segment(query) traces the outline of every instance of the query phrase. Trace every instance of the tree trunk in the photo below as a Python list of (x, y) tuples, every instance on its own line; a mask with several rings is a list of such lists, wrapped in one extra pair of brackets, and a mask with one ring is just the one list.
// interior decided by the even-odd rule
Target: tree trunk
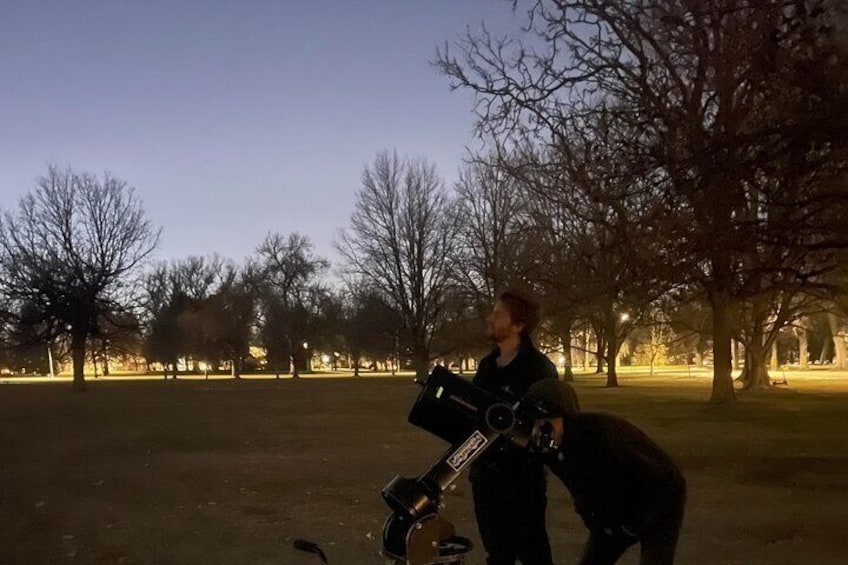
[(72, 335), (72, 342), (73, 378), (72, 389), (77, 392), (86, 392), (86, 384), (84, 379), (85, 349), (87, 335), (87, 331), (83, 330), (77, 330)]
[(796, 332), (799, 342), (799, 365), (801, 369), (809, 369), (808, 335), (806, 321), (802, 319)]
[(778, 347), (776, 340), (772, 345), (771, 349), (770, 370), (776, 370), (779, 368)]
[(56, 373), (55, 368), (56, 368), (53, 357), (52, 352), (52, 346), (49, 342), (47, 348), (49, 369), (48, 373), (51, 378), (54, 378)]
[(104, 377), (110, 376), (109, 359), (108, 350), (104, 348), (102, 359), (102, 373)]
[(770, 379), (766, 360), (769, 348), (768, 344), (763, 341), (763, 329), (760, 322), (756, 322), (752, 334), (751, 341), (746, 346), (746, 364), (743, 381), (745, 389), (768, 387), (770, 383)]
[(241, 359), (238, 357), (234, 357), (231, 361), (231, 374), (234, 379), (241, 379)]
[(819, 364), (821, 365), (830, 362), (832, 353), (832, 349), (834, 344), (831, 336), (830, 331), (823, 341), (823, 343), (819, 358)]
[(835, 357), (835, 368), (840, 369), (848, 368), (848, 334), (841, 332), (834, 336), (834, 344), (836, 356)]
[(420, 343), (416, 345), (415, 358), (415, 364), (416, 378), (420, 380), (425, 380), (429, 373), (429, 351), (426, 345)]
[(361, 356), (361, 352), (357, 350), (354, 352), (350, 352), (349, 357), (349, 363), (353, 371), (353, 377), (360, 377)]
[(613, 325), (608, 329), (606, 338), (608, 355), (606, 359), (608, 367), (607, 368), (607, 378), (606, 387), (611, 388), (619, 386), (616, 369), (616, 360), (619, 347), (617, 333), (614, 322)]
[(710, 402), (714, 404), (726, 404), (735, 400), (732, 376), (731, 342), (732, 338), (732, 310), (729, 298), (723, 292), (714, 292), (711, 297), (711, 306), (713, 317), (713, 352), (714, 364), (712, 388)]
[(828, 313), (828, 321), (833, 341), (835, 357), (834, 360), (834, 367), (838, 369), (845, 369), (848, 362), (848, 344), (846, 344), (846, 337), (848, 334), (840, 328), (840, 321), (834, 313)]
[(392, 354), (392, 376), (395, 376), (396, 372), (402, 367), (401, 357), (399, 347), (399, 334), (395, 331), (394, 338), (394, 342)]
[(595, 372), (597, 374), (604, 373), (604, 358), (606, 346), (604, 338), (600, 335), (596, 333), (597, 343), (597, 350), (596, 354), (597, 364)]
[(746, 363), (744, 385), (745, 389), (769, 387), (770, 379), (766, 362), (766, 351), (761, 347), (754, 346), (749, 348), (749, 352), (746, 357)]
[(572, 355), (572, 349), (571, 345), (572, 337), (571, 324), (569, 323), (565, 329), (564, 335), (561, 338), (561, 344), (563, 349), (564, 363), (565, 364), (564, 371), (563, 380), (567, 382), (573, 382), (574, 378), (572, 366), (573, 362)]
[(732, 342), (732, 370), (740, 370), (740, 349), (738, 340), (734, 339)]

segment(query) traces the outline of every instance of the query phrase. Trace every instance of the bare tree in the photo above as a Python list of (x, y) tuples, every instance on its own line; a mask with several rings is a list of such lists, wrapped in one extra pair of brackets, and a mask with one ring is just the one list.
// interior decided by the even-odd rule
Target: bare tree
[(232, 376), (237, 379), (242, 375), (244, 361), (250, 357), (249, 349), (256, 327), (258, 295), (258, 283), (259, 269), (251, 263), (241, 266), (230, 263), (225, 263), (220, 273), (220, 277), (215, 292), (201, 302), (196, 314), (202, 333), (202, 345), (206, 358), (221, 355), (230, 362)]
[(612, 109), (615, 120), (638, 133), (619, 151), (640, 154), (646, 171), (663, 181), (664, 194), (684, 229), (665, 246), (668, 258), (686, 258), (678, 271), (699, 288), (712, 309), (714, 370), (712, 402), (732, 402), (731, 349), (735, 313), (740, 303), (789, 280), (814, 286), (821, 272), (837, 268), (832, 249), (844, 244), (844, 230), (832, 218), (845, 213), (846, 183), (833, 183), (845, 174), (845, 113), (836, 110), (846, 105), (846, 54), (838, 33), (838, 3), (821, 0), (769, 0), (762, 2), (659, 0), (543, 0), (530, 2), (524, 31), (506, 38), (470, 34), (458, 43), (459, 59), (446, 48), (439, 53), (437, 64), (457, 87), (469, 88), (477, 94), (480, 133), (506, 144), (542, 143), (554, 148), (566, 145), (576, 122), (591, 114)]
[(379, 291), (401, 314), (405, 330), (412, 345), (417, 375), (426, 376), (430, 360), (430, 348), (434, 330), (442, 316), (446, 289), (450, 283), (452, 262), (457, 230), (451, 201), (433, 165), (424, 160), (403, 161), (394, 153), (384, 152), (377, 155), (372, 165), (363, 171), (361, 188), (358, 194), (348, 230), (341, 233), (338, 248), (347, 261), (349, 269)]
[(514, 176), (490, 160), (477, 159), (465, 165), (455, 186), (458, 233), (456, 253), (458, 262), (463, 267), (456, 271), (458, 285), (472, 298), (474, 303), (490, 307), (498, 293), (519, 278), (526, 265), (521, 256), (523, 244), (520, 220), (524, 210), (523, 193)]
[(210, 331), (202, 326), (209, 321), (197, 315), (206, 300), (217, 291), (223, 277), (224, 261), (216, 255), (206, 257), (191, 256), (185, 259), (155, 265), (144, 277), (141, 303), (142, 321), (145, 328), (145, 340), (144, 349), (147, 360), (162, 362), (167, 376), (169, 367), (176, 378), (178, 358), (192, 359), (196, 365), (201, 358), (215, 365), (221, 356), (204, 343), (205, 337)]
[(142, 206), (133, 189), (124, 182), (107, 173), (101, 179), (89, 174), (80, 174), (50, 166), (46, 175), (38, 179), (36, 189), (21, 199), (17, 213), (6, 212), (0, 221), (0, 290), (15, 313), (25, 303), (35, 306), (44, 325), (44, 339), (68, 335), (73, 358), (73, 386), (75, 390), (85, 391), (84, 372), (86, 344), (89, 337), (99, 333), (98, 320), (103, 312), (117, 312), (127, 307), (133, 289), (130, 285), (138, 268), (157, 246), (158, 234), (144, 214)]
[(498, 166), (515, 179), (524, 192), (525, 211), (518, 221), (525, 241), (524, 252), (530, 259), (526, 277), (539, 286), (546, 299), (548, 318), (547, 328), (555, 334), (566, 362), (565, 378), (571, 378), (571, 331), (577, 319), (582, 318), (594, 327), (599, 338), (599, 373), (604, 360), (607, 370), (607, 386), (617, 386), (616, 360), (628, 334), (651, 304), (669, 288), (663, 272), (672, 271), (662, 250), (668, 227), (668, 204), (657, 190), (653, 179), (625, 149), (637, 133), (614, 120), (614, 109), (599, 109), (590, 115), (571, 120), (570, 137), (547, 147), (526, 146), (521, 150), (498, 158)]
[(142, 353), (141, 327), (135, 312), (126, 310), (118, 312), (102, 312), (97, 322), (98, 333), (89, 340), (88, 350), (90, 348), (92, 361), (95, 366), (95, 377), (97, 374), (95, 365), (100, 364), (103, 376), (110, 376), (110, 362), (115, 359), (119, 359), (125, 362), (136, 357)]
[(320, 279), (330, 265), (325, 259), (314, 256), (312, 244), (308, 238), (297, 233), (289, 234), (287, 238), (280, 234), (274, 233), (268, 235), (256, 252), (259, 270), (259, 291), (263, 322), (261, 333), (268, 355), (269, 362), (278, 370), (292, 370), (293, 376), (298, 377), (300, 369), (305, 369), (313, 336), (318, 338), (319, 314), (326, 292)]
[(360, 376), (363, 357), (368, 357), (373, 360), (375, 369), (379, 360), (392, 359), (392, 373), (399, 367), (398, 350), (398, 339), (402, 326), (399, 313), (387, 303), (383, 295), (371, 288), (361, 279), (348, 277), (343, 288), (336, 296), (340, 311), (335, 324), (335, 329), (342, 338), (344, 347), (354, 371), (354, 376)]

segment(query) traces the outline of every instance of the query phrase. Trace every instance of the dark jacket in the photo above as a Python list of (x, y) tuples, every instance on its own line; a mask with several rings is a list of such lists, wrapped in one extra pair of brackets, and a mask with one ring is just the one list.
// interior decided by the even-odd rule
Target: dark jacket
[[(555, 365), (543, 354), (535, 348), (530, 338), (525, 336), (515, 357), (507, 366), (498, 367), (497, 359), (500, 354), (498, 347), (480, 360), (473, 384), (498, 395), (510, 402), (517, 401), (525, 395), (532, 384), (543, 379), (556, 379), (558, 375)], [(479, 481), (483, 474), (504, 481), (529, 476), (537, 476), (543, 479), (543, 464), (529, 457), (526, 451), (514, 447), (506, 439), (500, 439), (472, 464), (470, 475), (472, 482)]]
[(612, 529), (638, 536), (646, 527), (646, 518), (668, 501), (685, 495), (685, 481), (679, 469), (667, 454), (642, 431), (625, 420), (608, 414), (580, 413), (565, 417), (564, 433), (559, 450), (548, 462), (549, 468), (565, 485), (573, 497), (575, 508), (590, 530)]

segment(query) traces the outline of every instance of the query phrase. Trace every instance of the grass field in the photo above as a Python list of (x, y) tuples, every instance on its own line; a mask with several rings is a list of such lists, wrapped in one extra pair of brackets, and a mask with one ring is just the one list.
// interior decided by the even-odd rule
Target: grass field
[[(320, 542), (334, 565), (383, 563), (378, 553), (382, 522), (388, 512), (378, 493), (395, 473), (410, 476), (423, 473), (445, 447), (440, 441), (404, 421), (419, 388), (408, 378), (355, 379), (130, 381), (117, 379), (93, 382), (84, 396), (70, 392), (68, 383), (0, 385), (0, 563), (27, 564), (59, 563), (306, 564), (317, 560), (291, 550), (291, 538), (304, 537)], [(599, 377), (579, 376), (576, 386), (584, 409), (617, 412), (641, 426), (677, 458), (688, 478), (690, 497), (679, 553), (680, 564), (839, 564), (848, 562), (848, 373), (790, 373), (790, 386), (744, 394), (733, 408), (708, 406), (709, 379), (684, 372), (652, 378), (624, 372), (621, 389), (603, 389)], [(561, 484), (549, 482), (549, 528), (558, 564), (574, 563), (586, 535)], [(447, 498), (446, 514), (460, 532), (478, 542), (466, 477)], [(483, 563), (479, 546), (467, 562)], [(637, 563), (637, 551), (631, 551), (621, 563)]]

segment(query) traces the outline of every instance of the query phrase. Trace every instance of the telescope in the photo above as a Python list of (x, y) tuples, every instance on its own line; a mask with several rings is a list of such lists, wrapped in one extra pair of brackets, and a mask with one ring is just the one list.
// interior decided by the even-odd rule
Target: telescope
[(451, 445), (422, 476), (415, 478), (396, 476), (381, 491), (382, 496), (392, 512), (385, 521), (382, 534), (382, 554), (397, 565), (463, 565), (465, 556), (473, 549), (471, 541), (456, 534), (454, 525), (439, 516), (442, 493), (482, 454), (500, 441), (506, 441), (531, 452), (543, 452), (555, 448), (550, 424), (535, 430), (536, 420), (551, 417), (543, 406), (531, 400), (500, 396), (476, 386), (441, 366), (436, 366), (425, 381), (415, 381), (423, 387), (409, 414), (408, 421), (446, 441)]

